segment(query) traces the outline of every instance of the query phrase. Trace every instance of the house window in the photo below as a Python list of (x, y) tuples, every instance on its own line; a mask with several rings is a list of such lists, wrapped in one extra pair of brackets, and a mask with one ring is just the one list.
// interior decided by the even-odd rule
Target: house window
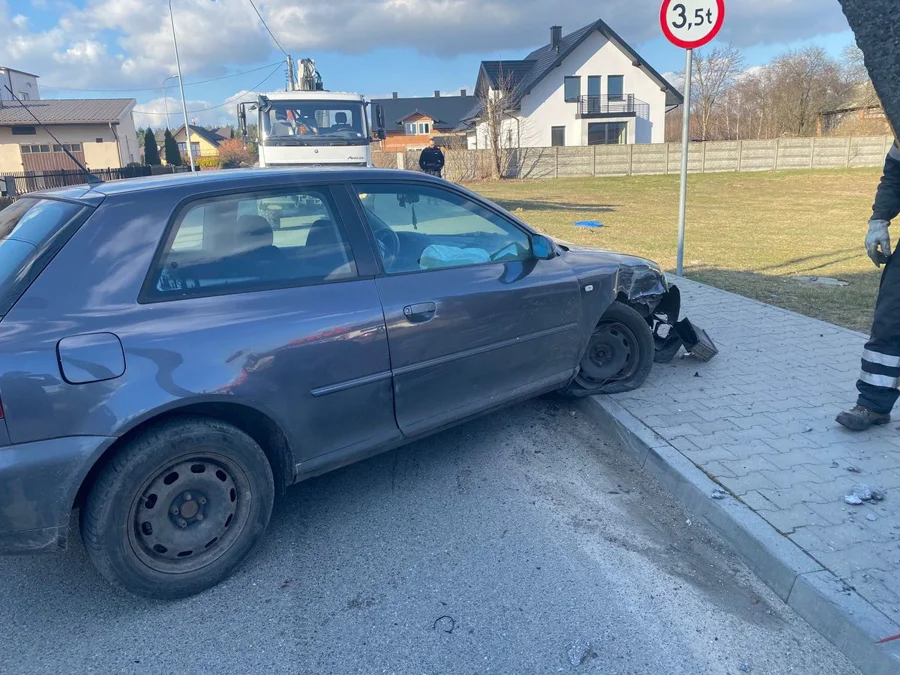
[[(191, 145), (192, 154), (195, 158), (200, 156), (200, 146), (199, 142), (192, 142)], [(178, 148), (181, 155), (186, 155), (187, 149), (186, 151), (187, 146), (185, 142), (178, 142)]]
[(18, 95), (18, 96), (22, 101), (26, 101), (29, 100), (29, 94), (23, 91), (20, 91)]
[(563, 126), (556, 127), (551, 127), (551, 145), (554, 147), (565, 147), (565, 136), (566, 128)]
[(564, 81), (565, 97), (565, 102), (578, 102), (581, 95), (581, 78), (577, 76), (567, 76)]
[(608, 92), (609, 100), (614, 101), (621, 101), (624, 97), (624, 76), (620, 75), (610, 75), (608, 78)]
[(419, 134), (423, 134), (422, 135), (430, 133), (430, 123), (425, 122), (423, 123), (419, 123), (418, 128)]
[(588, 126), (588, 145), (605, 145), (626, 144), (627, 123), (623, 122), (610, 122), (608, 123), (590, 123)]
[(406, 135), (417, 135), (417, 123), (413, 122), (409, 122), (404, 125)]
[(12, 126), (12, 135), (36, 135), (36, 128), (33, 126)]

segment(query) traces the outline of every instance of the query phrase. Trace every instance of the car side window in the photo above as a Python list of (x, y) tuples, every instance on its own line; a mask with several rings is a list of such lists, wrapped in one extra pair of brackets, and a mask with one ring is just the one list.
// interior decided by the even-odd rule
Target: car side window
[(326, 193), (312, 189), (287, 192), (237, 194), (188, 203), (177, 216), (162, 253), (145, 289), (145, 296), (152, 301), (179, 297), (212, 295), (343, 280), (356, 277), (357, 271), (346, 237)]
[(479, 264), (503, 263), (532, 257), (530, 238), (528, 234), (500, 216), (453, 192), (437, 187), (409, 184), (357, 184), (355, 188), (375, 237), (386, 274), (406, 273)]

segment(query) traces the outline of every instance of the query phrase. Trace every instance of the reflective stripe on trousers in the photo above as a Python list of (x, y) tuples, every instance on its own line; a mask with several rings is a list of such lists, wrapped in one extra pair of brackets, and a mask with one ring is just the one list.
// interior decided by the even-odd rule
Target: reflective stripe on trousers
[(861, 372), (857, 387), (859, 394), (858, 404), (880, 414), (889, 414), (900, 397), (900, 252), (895, 252), (885, 267), (877, 300), (871, 338), (865, 347), (862, 357)]

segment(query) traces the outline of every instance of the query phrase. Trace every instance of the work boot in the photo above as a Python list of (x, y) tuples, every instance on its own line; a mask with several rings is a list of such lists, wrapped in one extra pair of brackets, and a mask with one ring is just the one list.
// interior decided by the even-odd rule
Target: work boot
[(854, 431), (862, 431), (866, 430), (872, 426), (888, 424), (891, 420), (890, 414), (880, 414), (872, 411), (860, 405), (856, 405), (853, 409), (839, 414), (836, 419), (838, 423), (847, 428)]

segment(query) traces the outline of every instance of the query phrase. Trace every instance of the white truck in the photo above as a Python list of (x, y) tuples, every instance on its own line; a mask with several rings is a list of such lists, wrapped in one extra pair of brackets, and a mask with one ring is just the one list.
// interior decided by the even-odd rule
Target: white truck
[(368, 104), (360, 94), (326, 91), (312, 61), (307, 59), (302, 62), (303, 76), (298, 84), (294, 79), (292, 61), (288, 59), (288, 91), (260, 94), (255, 102), (245, 102), (238, 105), (238, 121), (241, 134), (247, 139), (249, 113), (258, 126), (259, 167), (317, 166), (321, 165), (372, 166), (371, 145), (374, 140), (384, 138), (384, 114), (381, 105), (372, 110), (372, 125), (367, 114)]

